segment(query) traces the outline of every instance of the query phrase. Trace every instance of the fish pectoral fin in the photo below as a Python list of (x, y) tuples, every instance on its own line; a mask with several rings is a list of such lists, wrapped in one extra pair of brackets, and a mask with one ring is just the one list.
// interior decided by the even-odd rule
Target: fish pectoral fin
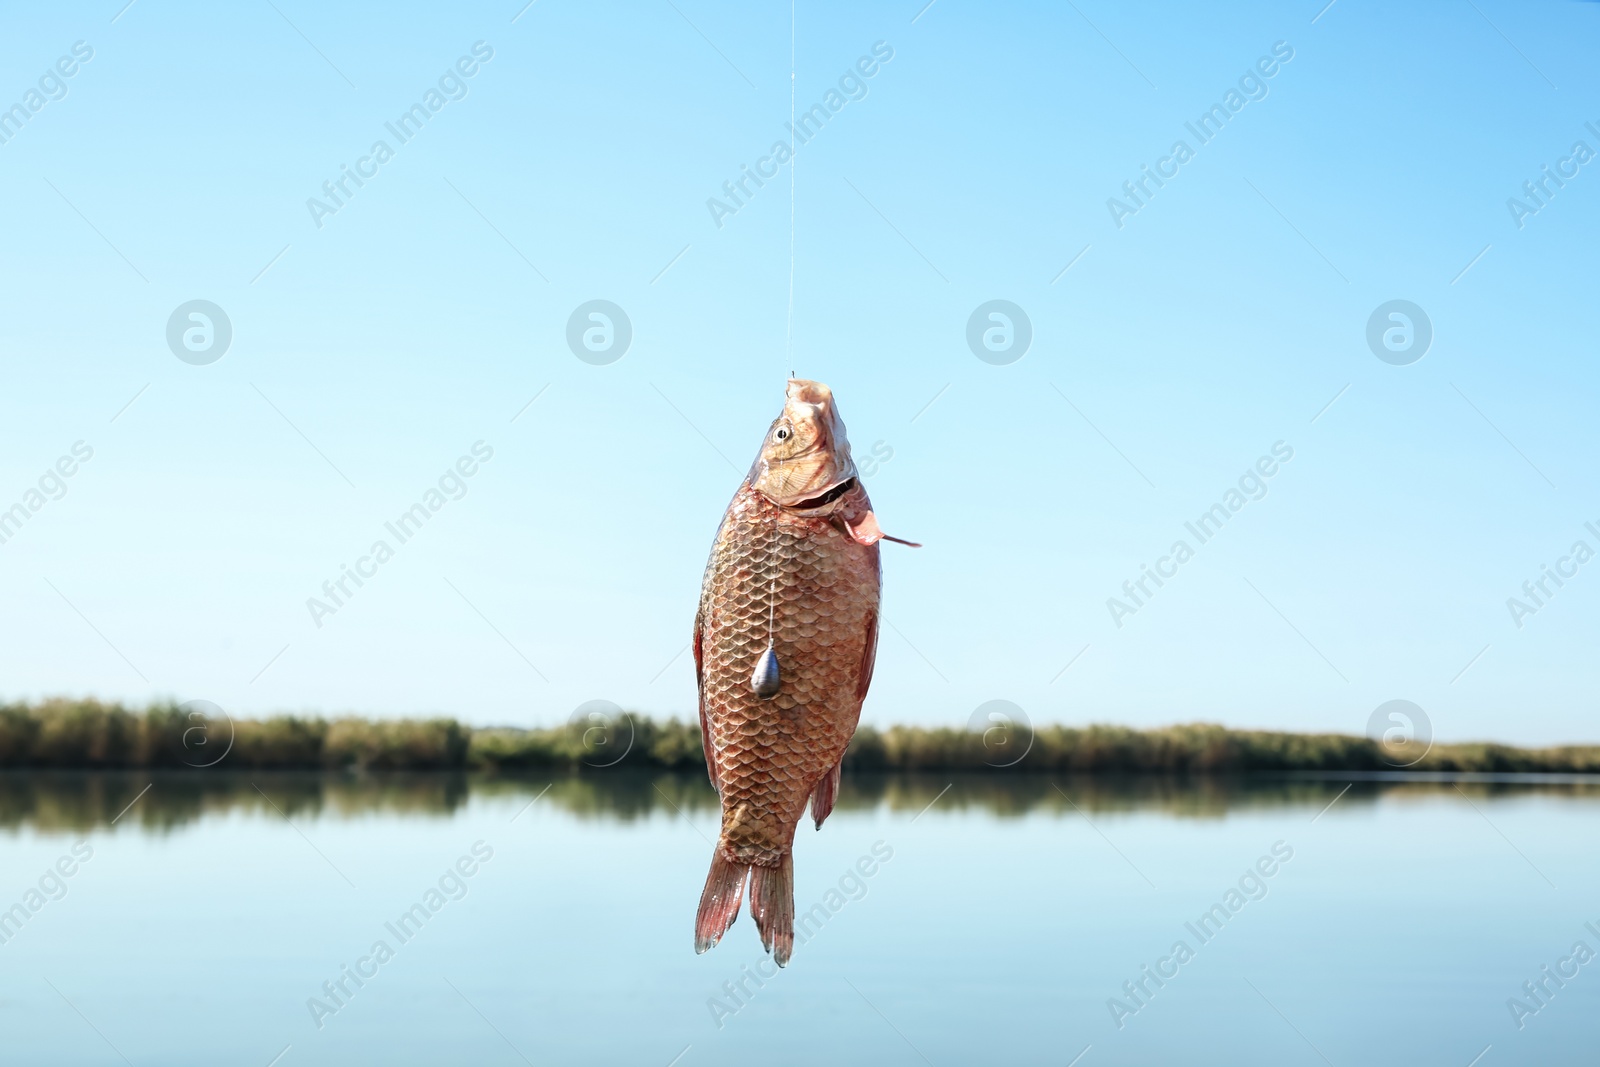
[(842, 520), (845, 528), (851, 538), (863, 546), (870, 546), (881, 540), (887, 540), (913, 547), (922, 547), (921, 544), (890, 536), (883, 533), (873, 512), (869, 510), (853, 523), (848, 519)]

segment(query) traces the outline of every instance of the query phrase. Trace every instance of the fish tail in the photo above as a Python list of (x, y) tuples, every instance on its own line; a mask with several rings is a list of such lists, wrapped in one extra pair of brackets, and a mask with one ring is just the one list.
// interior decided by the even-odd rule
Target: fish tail
[(713, 858), (696, 919), (695, 938), (695, 953), (702, 953), (715, 946), (737, 918), (742, 900), (744, 886), (750, 866), (727, 860), (720, 847), (714, 847)]
[(754, 866), (751, 874), (750, 909), (761, 936), (763, 947), (772, 952), (775, 962), (781, 967), (785, 966), (791, 957), (794, 939), (793, 864), (792, 854), (785, 854), (778, 867)]

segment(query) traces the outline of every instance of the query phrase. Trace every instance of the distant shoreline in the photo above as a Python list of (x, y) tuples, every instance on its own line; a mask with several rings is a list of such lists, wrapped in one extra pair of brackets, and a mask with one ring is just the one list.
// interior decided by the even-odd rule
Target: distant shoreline
[[(559, 769), (598, 774), (611, 767), (686, 771), (704, 768), (699, 724), (621, 713), (602, 719), (547, 728), (472, 727), (450, 718), (388, 720), (281, 715), (258, 720), (230, 719), (219, 709), (161, 703), (138, 711), (93, 701), (52, 700), (36, 704), (0, 704), (0, 769), (220, 768), (298, 770), (437, 770), (500, 771)], [(1386, 774), (1600, 774), (1600, 744), (1526, 748), (1493, 743), (1437, 744), (1407, 767), (1381, 745), (1364, 737), (1230, 729), (1213, 723), (1142, 729), (1108, 725), (1050, 726), (1012, 734), (998, 750), (983, 734), (955, 728), (861, 726), (844, 759), (847, 772), (972, 772), (997, 775), (1223, 775), (1303, 773)]]

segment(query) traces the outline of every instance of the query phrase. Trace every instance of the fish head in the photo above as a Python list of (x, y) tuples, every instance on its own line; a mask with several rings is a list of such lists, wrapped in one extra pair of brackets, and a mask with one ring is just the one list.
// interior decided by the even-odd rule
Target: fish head
[(819, 382), (790, 378), (783, 412), (772, 422), (749, 476), (749, 483), (766, 498), (781, 507), (807, 511), (824, 510), (839, 500), (856, 481), (857, 475), (844, 424), (840, 418), (830, 388)]

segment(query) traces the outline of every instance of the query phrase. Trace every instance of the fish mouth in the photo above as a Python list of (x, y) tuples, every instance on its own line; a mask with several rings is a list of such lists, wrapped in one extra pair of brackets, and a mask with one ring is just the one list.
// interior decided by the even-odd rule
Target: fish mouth
[(798, 501), (788, 507), (796, 510), (812, 510), (824, 507), (835, 502), (856, 486), (857, 479), (852, 476), (816, 496)]
[(830, 408), (832, 403), (832, 391), (823, 383), (805, 379), (789, 378), (786, 387), (786, 398), (791, 401), (807, 404), (822, 408)]

